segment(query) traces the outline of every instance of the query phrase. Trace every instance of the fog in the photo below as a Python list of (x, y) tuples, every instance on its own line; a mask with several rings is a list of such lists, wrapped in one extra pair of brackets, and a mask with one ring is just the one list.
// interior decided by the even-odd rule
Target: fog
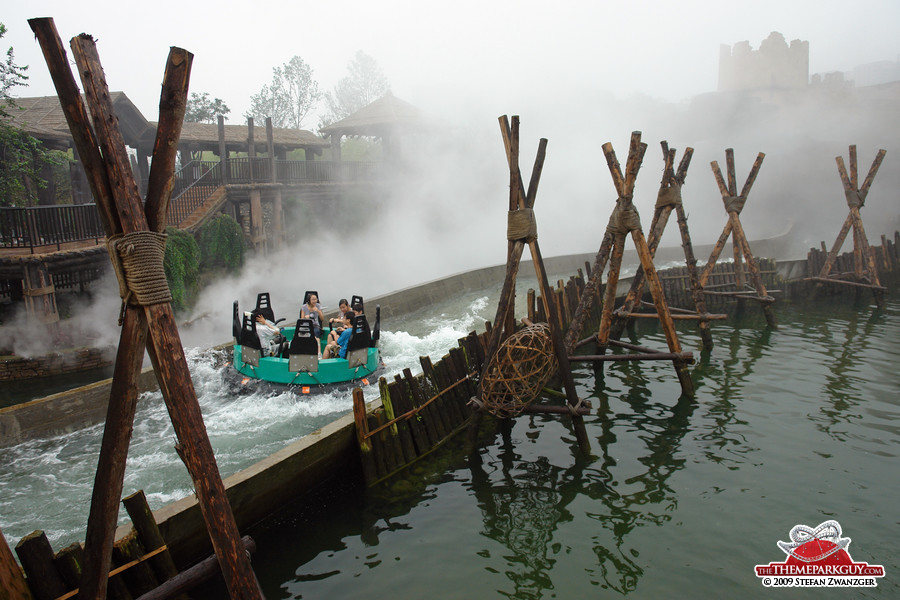
[[(277, 316), (294, 320), (305, 289), (317, 289), (327, 309), (354, 293), (370, 297), (449, 274), (505, 262), (508, 171), (497, 119), (502, 114), (521, 116), (520, 166), (527, 183), (540, 137), (549, 141), (535, 208), (543, 256), (596, 252), (617, 197), (600, 145), (610, 141), (624, 166), (632, 130), (648, 145), (633, 197), (647, 232), (662, 171), (660, 141), (666, 140), (680, 159), (688, 145), (695, 150), (682, 195), (694, 244), (713, 243), (728, 220), (709, 163), (715, 159), (725, 173), (725, 148), (734, 148), (739, 190), (759, 151), (766, 157), (740, 218), (750, 241), (791, 231), (794, 259), (824, 240), (830, 248), (848, 212), (835, 160), (857, 144), (861, 182), (880, 148), (888, 151), (861, 213), (871, 244), (899, 229), (900, 129), (896, 93), (879, 103), (854, 93), (804, 93), (764, 99), (715, 93), (719, 45), (748, 40), (755, 50), (772, 30), (810, 42), (809, 74), (851, 69), (866, 62), (897, 60), (900, 8), (894, 1), (863, 1), (846, 14), (822, 10), (819, 2), (760, 2), (745, 7), (698, 1), (669, 6), (640, 2), (615, 5), (576, 2), (559, 11), (531, 2), (466, 3), (427, 8), (391, 2), (284, 8), (262, 2), (252, 16), (227, 1), (213, 10), (183, 6), (161, 25), (165, 10), (151, 10), (140, 33), (131, 29), (134, 9), (102, 2), (83, 9), (62, 2), (37, 2), (6, 9), (7, 41), (15, 47), (17, 62), (30, 65), (31, 87), (18, 95), (52, 95), (43, 61), (24, 20), (34, 16), (53, 16), (64, 40), (82, 31), (94, 34), (111, 89), (123, 89), (149, 120), (156, 119), (159, 83), (168, 46), (179, 45), (196, 54), (190, 89), (223, 98), (233, 108), (229, 123), (240, 123), (250, 95), (269, 79), (271, 68), (299, 54), (312, 66), (323, 90), (339, 80), (355, 50), (362, 49), (381, 63), (396, 95), (416, 105), (427, 117), (428, 128), (404, 141), (403, 175), (353, 208), (359, 219), (285, 223), (296, 234), (292, 246), (264, 256), (249, 256), (241, 275), (219, 279), (203, 291), (194, 310), (179, 317), (185, 345), (208, 345), (229, 340), (232, 300), (248, 308), (259, 291), (270, 291)], [(108, 280), (71, 323), (104, 341), (117, 338), (118, 297)], [(4, 327), (0, 335), (16, 338), (16, 351), (36, 353), (44, 336)], [(242, 51), (244, 40), (265, 34), (266, 45)], [(680, 243), (674, 218), (662, 244)]]
[[(759, 151), (766, 155), (740, 218), (751, 241), (791, 232), (791, 258), (804, 258), (808, 249), (824, 241), (830, 249), (849, 211), (834, 159), (840, 155), (849, 166), (849, 144), (858, 145), (860, 183), (880, 148), (888, 150), (861, 213), (872, 245), (900, 228), (896, 191), (900, 177), (897, 123), (885, 119), (895, 114), (869, 114), (864, 107), (809, 100), (785, 106), (742, 109), (727, 99), (710, 97), (678, 105), (641, 98), (585, 97), (561, 107), (556, 99), (535, 94), (519, 102), (521, 125), (520, 164), (524, 181), (529, 180), (539, 137), (549, 141), (535, 206), (539, 243), (544, 256), (597, 252), (617, 195), (600, 145), (611, 141), (620, 163), (625, 164), (631, 132), (637, 130), (648, 147), (637, 180), (634, 201), (646, 232), (650, 224), (663, 167), (660, 140), (667, 140), (680, 160), (687, 145), (695, 150), (682, 195), (694, 244), (714, 243), (728, 220), (709, 162), (716, 160), (725, 175), (725, 149), (734, 147), (738, 190), (742, 186)], [(370, 297), (468, 269), (504, 263), (506, 254), (506, 214), (509, 174), (497, 117), (478, 106), (457, 106), (454, 120), (435, 119), (440, 128), (417, 137), (406, 146), (406, 169), (372, 211), (359, 207), (369, 224), (361, 230), (345, 231), (341, 220), (324, 229), (303, 229), (303, 223), (287, 223), (304, 231), (294, 246), (268, 256), (251, 258), (240, 278), (221, 280), (204, 292), (195, 314), (209, 314), (195, 323), (197, 338), (225, 339), (231, 300), (238, 299), (244, 307), (253, 302), (258, 291), (271, 291), (276, 314), (294, 320), (305, 289), (316, 289), (327, 308), (335, 308), (338, 298), (358, 294)], [(673, 217), (662, 245), (680, 245), (678, 228)], [(196, 334), (184, 330), (186, 341)], [(852, 249), (850, 237), (842, 250)], [(720, 107), (710, 112), (710, 102)]]

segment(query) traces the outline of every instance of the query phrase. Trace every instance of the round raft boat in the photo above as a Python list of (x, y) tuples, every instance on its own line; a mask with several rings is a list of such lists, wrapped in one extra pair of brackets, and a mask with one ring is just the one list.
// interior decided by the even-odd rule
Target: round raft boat
[[(346, 348), (345, 357), (321, 359), (331, 329), (323, 326), (320, 340), (313, 335), (313, 322), (309, 319), (298, 319), (293, 326), (280, 327), (280, 336), (276, 339), (274, 349), (262, 345), (256, 329), (256, 315), (261, 314), (269, 321), (277, 324), (284, 319), (275, 320), (268, 293), (259, 293), (255, 310), (241, 314), (236, 300), (234, 304), (233, 331), (235, 342), (233, 353), (233, 368), (247, 378), (306, 388), (344, 384), (365, 380), (376, 372), (382, 365), (377, 344), (379, 337), (380, 308), (376, 308), (375, 324), (371, 330), (365, 314), (357, 315), (352, 322), (352, 333)], [(362, 297), (354, 296), (354, 302), (362, 303)]]

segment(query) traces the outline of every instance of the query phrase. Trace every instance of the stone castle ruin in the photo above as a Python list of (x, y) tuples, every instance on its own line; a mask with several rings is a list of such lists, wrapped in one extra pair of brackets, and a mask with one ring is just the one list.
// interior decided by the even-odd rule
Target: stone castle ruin
[(723, 44), (720, 48), (718, 91), (723, 92), (757, 89), (780, 89), (784, 90), (805, 89), (809, 81), (809, 42), (796, 39), (787, 44), (783, 35), (773, 31), (760, 45), (759, 50), (753, 50), (748, 41), (737, 42), (733, 47)]

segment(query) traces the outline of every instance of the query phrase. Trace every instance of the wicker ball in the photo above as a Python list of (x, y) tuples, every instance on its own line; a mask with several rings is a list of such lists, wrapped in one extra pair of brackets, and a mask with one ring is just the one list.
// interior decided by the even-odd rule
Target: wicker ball
[(491, 360), (482, 382), (482, 395), (481, 400), (485, 409), (496, 417), (505, 418), (517, 416), (529, 404), (536, 398), (558, 367), (548, 326), (542, 323), (529, 326), (517, 332), (505, 340)]

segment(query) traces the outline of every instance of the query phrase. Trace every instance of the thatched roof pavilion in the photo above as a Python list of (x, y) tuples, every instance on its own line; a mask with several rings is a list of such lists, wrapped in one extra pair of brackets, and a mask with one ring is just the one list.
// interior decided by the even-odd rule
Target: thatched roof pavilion
[(340, 139), (346, 135), (372, 136), (381, 138), (387, 154), (391, 154), (391, 148), (396, 142), (397, 135), (422, 129), (426, 120), (418, 108), (388, 92), (385, 96), (371, 103), (345, 118), (320, 129), (321, 133), (329, 135), (331, 139), (332, 154), (336, 161), (340, 156)]

